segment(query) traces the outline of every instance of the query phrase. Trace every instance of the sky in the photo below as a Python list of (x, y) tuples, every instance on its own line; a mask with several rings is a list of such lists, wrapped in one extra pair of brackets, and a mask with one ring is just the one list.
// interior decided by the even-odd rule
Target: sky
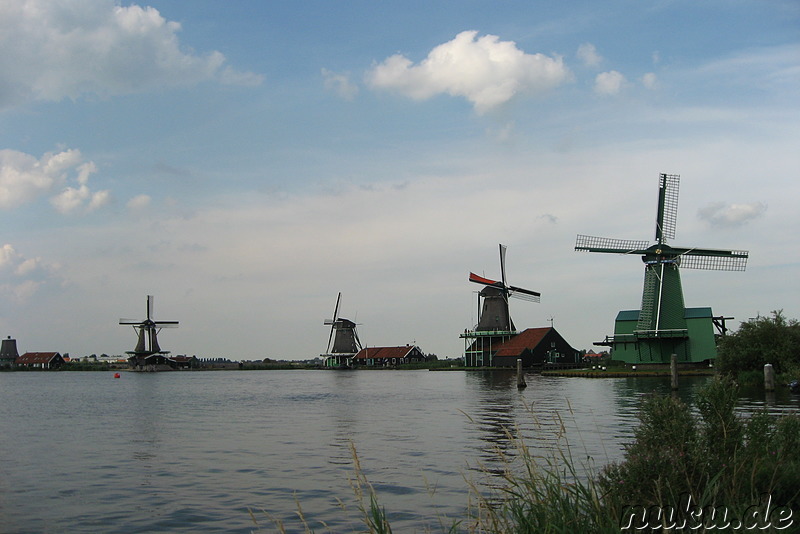
[(342, 293), (340, 315), (355, 321), (365, 346), (416, 344), (441, 358), (462, 356), (464, 346), (459, 334), (477, 323), (477, 285), (468, 281), (469, 272), (500, 278), (498, 244), (507, 245), (506, 272), (510, 284), (542, 292), (541, 303), (511, 300), (511, 313), (518, 329), (553, 325), (576, 349), (601, 349), (592, 344), (612, 334), (616, 312), (640, 307), (644, 266), (638, 258), (574, 251), (576, 234), (653, 241), (659, 172), (681, 175), (675, 245), (745, 250), (751, 254), (745, 272), (682, 270), (686, 306), (709, 306), (735, 330), (741, 321), (781, 309), (788, 318), (800, 318), (800, 208), (800, 4), (795, 0), (529, 1), (212, 1), (10, 0), (0, 4), (0, 336), (16, 338), (20, 351), (57, 351), (75, 356), (125, 353), (135, 345), (135, 333), (119, 319), (144, 319), (147, 295), (154, 295), (154, 319), (180, 321), (180, 328), (161, 331), (160, 345), (173, 353), (241, 360), (314, 358), (325, 351), (338, 292)]

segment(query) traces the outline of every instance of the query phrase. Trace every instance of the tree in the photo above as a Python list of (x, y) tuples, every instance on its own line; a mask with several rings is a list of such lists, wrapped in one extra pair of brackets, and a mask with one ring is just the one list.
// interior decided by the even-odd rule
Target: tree
[(716, 364), (719, 371), (727, 374), (736, 375), (740, 372), (762, 370), (765, 364), (769, 363), (773, 365), (777, 373), (800, 371), (800, 323), (795, 319), (785, 319), (782, 310), (772, 311), (772, 317), (759, 316), (741, 324), (740, 328), (734, 333), (720, 338), (718, 346), (718, 356)]

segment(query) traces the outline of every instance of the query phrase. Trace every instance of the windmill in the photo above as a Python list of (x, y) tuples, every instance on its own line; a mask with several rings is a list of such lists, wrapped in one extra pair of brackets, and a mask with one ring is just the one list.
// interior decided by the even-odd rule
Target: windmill
[(325, 358), (325, 367), (336, 368), (349, 368), (352, 364), (352, 359), (362, 348), (356, 329), (356, 323), (348, 319), (339, 317), (339, 310), (341, 299), (341, 292), (339, 292), (334, 311), (333, 318), (324, 321), (324, 325), (330, 325), (331, 329), (326, 354), (321, 355)]
[(639, 255), (645, 265), (644, 285), (640, 310), (622, 311), (617, 316), (614, 336), (596, 344), (612, 346), (613, 359), (634, 363), (668, 363), (672, 354), (676, 354), (681, 362), (699, 362), (716, 357), (714, 325), (726, 318), (712, 317), (711, 308), (685, 308), (679, 270), (683, 268), (710, 270), (745, 271), (748, 251), (671, 246), (666, 241), (674, 239), (677, 215), (679, 175), (660, 174), (654, 245), (648, 241), (628, 240), (578, 235), (574, 250), (594, 252)]
[(153, 312), (154, 298), (152, 295), (148, 295), (146, 305), (146, 318), (140, 321), (127, 319), (120, 319), (119, 325), (131, 325), (137, 333), (138, 340), (134, 350), (126, 352), (129, 356), (129, 363), (135, 368), (147, 364), (166, 363), (166, 359), (163, 355), (168, 354), (170, 351), (162, 351), (157, 340), (157, 336), (162, 328), (177, 328), (179, 321), (156, 321), (152, 319)]
[(517, 334), (509, 309), (509, 297), (527, 301), (540, 302), (540, 293), (508, 284), (506, 279), (505, 258), (507, 246), (499, 244), (501, 277), (500, 281), (487, 278), (470, 272), (468, 281), (485, 286), (478, 294), (478, 310), (479, 316), (478, 323), (472, 331), (466, 331), (460, 337), (470, 341), (465, 341), (465, 365), (470, 366), (491, 365), (491, 357), (492, 347), (497, 345)]

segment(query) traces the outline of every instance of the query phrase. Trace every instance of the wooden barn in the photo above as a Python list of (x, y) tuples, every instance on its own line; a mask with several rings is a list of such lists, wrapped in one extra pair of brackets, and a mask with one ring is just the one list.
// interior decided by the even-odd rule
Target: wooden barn
[(528, 328), (512, 338), (497, 346), (492, 358), (492, 367), (516, 367), (516, 360), (521, 358), (523, 367), (527, 368), (551, 366), (556, 367), (570, 367), (577, 366), (581, 361), (580, 352), (572, 347), (553, 327)]
[(26, 367), (48, 369), (59, 367), (65, 363), (64, 358), (57, 352), (27, 352), (17, 358), (15, 362), (17, 366)]
[(419, 362), (425, 361), (425, 356), (417, 346), (413, 345), (404, 345), (406, 346), (386, 347), (372, 347), (362, 348), (353, 358), (354, 366), (383, 367), (391, 367), (403, 364)]

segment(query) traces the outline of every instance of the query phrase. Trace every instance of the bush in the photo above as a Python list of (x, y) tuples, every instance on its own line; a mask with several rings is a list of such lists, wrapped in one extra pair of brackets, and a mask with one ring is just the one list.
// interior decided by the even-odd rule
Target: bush
[(688, 406), (674, 397), (656, 396), (644, 398), (641, 408), (640, 425), (636, 430), (634, 441), (627, 447), (624, 460), (607, 466), (602, 470), (598, 481), (606, 497), (606, 505), (619, 512), (632, 505), (667, 507), (676, 506), (688, 495), (697, 506), (723, 505), (739, 512), (759, 501), (762, 495), (769, 494), (774, 503), (795, 508), (800, 504), (800, 417), (796, 414), (775, 417), (762, 410), (745, 420), (734, 412), (739, 389), (730, 378), (717, 377), (698, 393), (697, 407), (699, 418), (692, 416)]
[(732, 334), (719, 338), (716, 366), (719, 371), (736, 377), (742, 371), (762, 371), (765, 364), (770, 363), (775, 367), (776, 373), (794, 373), (800, 371), (800, 323), (794, 319), (786, 319), (781, 311), (772, 311), (772, 317), (759, 316), (741, 324), (739, 330)]

